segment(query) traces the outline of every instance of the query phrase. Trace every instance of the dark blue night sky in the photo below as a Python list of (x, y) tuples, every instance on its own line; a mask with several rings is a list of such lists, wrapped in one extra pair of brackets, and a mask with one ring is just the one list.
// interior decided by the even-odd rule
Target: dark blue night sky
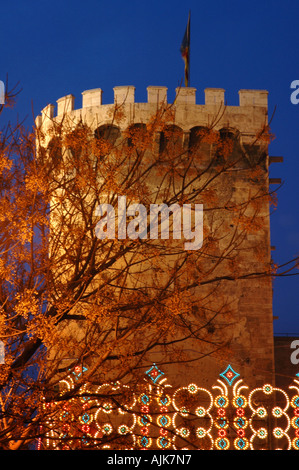
[[(0, 9), (0, 80), (5, 81), (7, 75), (11, 85), (19, 82), (22, 92), (18, 99), (16, 110), (6, 110), (1, 120), (15, 119), (16, 111), (21, 119), (27, 117), (28, 127), (32, 124), (33, 114), (38, 115), (43, 107), (70, 93), (76, 96), (75, 107), (81, 108), (81, 93), (86, 89), (103, 88), (103, 103), (113, 102), (113, 86), (133, 84), (136, 88), (135, 101), (146, 101), (146, 88), (150, 85), (167, 86), (169, 100), (174, 99), (174, 91), (184, 77), (184, 65), (180, 55), (180, 46), (186, 26), (189, 10), (191, 10), (191, 85), (197, 89), (197, 104), (204, 104), (204, 89), (208, 87), (225, 88), (227, 105), (238, 105), (238, 89), (265, 89), (269, 91), (269, 115), (276, 109), (271, 131), (277, 136), (270, 148), (270, 155), (284, 157), (284, 162), (271, 165), (271, 177), (282, 177), (283, 186), (278, 193), (278, 207), (272, 216), (272, 245), (276, 246), (273, 256), (275, 262), (282, 263), (299, 254), (299, 219), (298, 215), (299, 183), (299, 106), (291, 103), (291, 81), (299, 79), (299, 38), (298, 17), (299, 5), (297, 1), (234, 0), (206, 2), (197, 0), (186, 2), (174, 0), (127, 1), (77, 0), (65, 1), (15, 0), (11, 2), (2, 2)], [(299, 333), (298, 314), (299, 277), (274, 280), (274, 314), (280, 318), (273, 323), (275, 333)]]

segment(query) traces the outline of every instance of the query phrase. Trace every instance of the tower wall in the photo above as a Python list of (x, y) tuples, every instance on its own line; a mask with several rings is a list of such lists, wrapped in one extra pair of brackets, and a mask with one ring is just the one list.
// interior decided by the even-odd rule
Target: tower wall
[[(213, 384), (218, 374), (224, 370), (228, 361), (244, 378), (246, 383), (255, 385), (274, 381), (274, 362), (272, 300), (272, 286), (270, 277), (263, 279), (253, 276), (236, 280), (221, 280), (220, 290), (233, 306), (234, 316), (230, 330), (230, 350), (222, 358), (220, 353), (217, 358), (207, 357), (190, 364), (175, 366), (165, 365), (165, 371), (173, 384), (182, 384), (182, 380), (187, 383), (194, 381), (200, 385), (207, 386)], [(268, 123), (268, 92), (263, 90), (239, 90), (239, 106), (225, 106), (225, 91), (221, 89), (207, 88), (205, 92), (205, 104), (196, 104), (196, 88), (176, 89), (176, 96), (173, 106), (175, 114), (175, 125), (182, 129), (184, 142), (188, 144), (191, 129), (200, 126), (211, 126), (214, 122), (214, 130), (233, 129), (239, 133), (241, 144), (245, 147), (255, 143), (258, 134)], [(135, 88), (132, 86), (114, 87), (114, 104), (102, 104), (102, 92), (100, 88), (84, 91), (82, 95), (82, 107), (75, 110), (75, 99), (72, 94), (58, 99), (56, 115), (53, 104), (46, 106), (36, 120), (36, 124), (47, 133), (54, 121), (59, 122), (67, 115), (71, 122), (76, 123), (80, 120), (95, 129), (105, 124), (110, 124), (115, 105), (122, 107), (123, 118), (118, 125), (121, 131), (127, 129), (129, 125), (136, 123), (147, 123), (160, 105), (167, 102), (167, 87), (149, 86), (147, 90), (147, 103), (135, 103)], [(239, 256), (237, 267), (259, 272), (264, 264), (269, 262), (271, 257), (269, 203), (265, 199), (259, 215), (262, 226), (254, 233), (249, 233), (244, 243), (246, 248)], [(269, 158), (267, 152), (261, 166), (264, 176), (259, 183), (248, 176), (247, 169), (244, 165), (226, 172), (217, 182), (217, 190), (223, 199), (241, 203), (243, 196), (257, 190), (268, 191), (269, 183), (268, 172)], [(261, 250), (261, 265), (251, 257), (257, 245)], [(149, 359), (149, 363), (161, 358), (162, 351), (158, 351)], [(187, 346), (190, 350), (196, 348), (196, 342), (191, 340)], [(229, 226), (229, 218), (224, 222)]]

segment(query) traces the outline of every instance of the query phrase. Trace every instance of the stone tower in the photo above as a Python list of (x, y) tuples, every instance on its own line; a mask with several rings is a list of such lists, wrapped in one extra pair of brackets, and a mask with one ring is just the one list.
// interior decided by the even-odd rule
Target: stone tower
[[(219, 373), (223, 371), (228, 363), (242, 376), (248, 385), (256, 386), (268, 381), (274, 383), (274, 363), (272, 299), (271, 277), (262, 277), (258, 274), (263, 271), (263, 266), (270, 262), (271, 254), (269, 208), (269, 199), (263, 198), (259, 210), (257, 226), (254, 231), (249, 231), (243, 242), (243, 247), (237, 260), (237, 266), (241, 273), (238, 279), (225, 278), (225, 273), (220, 273), (222, 277), (218, 287), (232, 307), (233, 316), (230, 320), (231, 326), (227, 328), (230, 339), (229, 350), (221, 362), (221, 353), (215, 358), (209, 356), (185, 365), (163, 367), (171, 383), (181, 385), (192, 382), (205, 387), (214, 383)], [(225, 90), (211, 88), (205, 89), (205, 104), (196, 104), (196, 88), (183, 88), (178, 90), (173, 107), (175, 111), (175, 124), (182, 132), (183, 147), (187, 149), (196, 137), (196, 130), (210, 126), (213, 121), (215, 131), (232, 135), (238, 134), (239, 146), (232, 151), (241, 153), (238, 163), (224, 173), (217, 181), (217, 187), (222, 203), (231, 201), (243, 203), (244, 195), (261, 193), (266, 194), (269, 188), (268, 172), (270, 160), (267, 149), (267, 143), (263, 148), (257, 140), (257, 135), (268, 123), (268, 92), (261, 90), (239, 90), (239, 106), (225, 106)], [(54, 105), (46, 106), (36, 121), (37, 126), (46, 132), (53, 120), (59, 122), (65, 114), (70, 117), (74, 123), (80, 120), (97, 129), (110, 123), (112, 108), (121, 102), (124, 116), (117, 130), (121, 134), (129, 126), (133, 124), (147, 123), (161, 103), (167, 103), (167, 87), (148, 86), (146, 103), (135, 103), (135, 88), (131, 86), (119, 86), (114, 88), (114, 104), (102, 104), (102, 90), (98, 88), (82, 92), (82, 107), (75, 110), (73, 94), (62, 97), (57, 102), (57, 114), (54, 113)], [(250, 167), (253, 160), (259, 158), (260, 178), (250, 174)], [(227, 218), (222, 222), (233, 231), (234, 226), (229, 210)], [(197, 347), (195, 342), (191, 340), (186, 347), (191, 350)], [(209, 149), (205, 148), (205, 164), (209, 159)], [(147, 363), (156, 362), (156, 357), (154, 353)], [(259, 249), (259, 261), (252, 258)]]

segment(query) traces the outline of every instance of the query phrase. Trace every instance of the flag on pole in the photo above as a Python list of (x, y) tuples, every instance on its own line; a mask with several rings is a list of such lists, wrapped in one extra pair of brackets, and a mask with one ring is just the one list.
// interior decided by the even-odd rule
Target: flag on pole
[(189, 85), (189, 79), (190, 59), (190, 13), (189, 11), (188, 21), (185, 33), (182, 41), (180, 50), (181, 52), (182, 57), (185, 63), (185, 86), (188, 87)]

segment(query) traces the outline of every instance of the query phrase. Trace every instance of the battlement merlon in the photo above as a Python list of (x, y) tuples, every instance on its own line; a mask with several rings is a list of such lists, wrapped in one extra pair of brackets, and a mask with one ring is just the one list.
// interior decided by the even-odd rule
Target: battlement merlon
[[(239, 91), (239, 106), (226, 106), (225, 97), (225, 90), (221, 88), (208, 88), (204, 89), (205, 99), (205, 104), (196, 104), (196, 88), (186, 87), (176, 88), (174, 104), (176, 109), (176, 124), (186, 131), (195, 126), (204, 126), (211, 123), (221, 109), (222, 116), (216, 127), (233, 127), (245, 134), (254, 134), (267, 124), (268, 108), (268, 90), (253, 90), (243, 89)], [(126, 118), (123, 124), (125, 126), (133, 122), (146, 122), (154, 113), (158, 105), (166, 104), (168, 88), (163, 86), (147, 86), (147, 103), (135, 103), (135, 86), (118, 86), (113, 88), (114, 92), (114, 104), (102, 104), (102, 98), (103, 92), (101, 88), (90, 89), (82, 92), (82, 109), (75, 109), (75, 98), (71, 93), (57, 100), (57, 115), (54, 115), (54, 105), (50, 104), (45, 107), (36, 119), (36, 126), (44, 125), (47, 127), (53, 119), (58, 119), (67, 114), (76, 120), (77, 117), (90, 122), (96, 117), (97, 123), (101, 125), (109, 122), (110, 111), (116, 105), (124, 105)]]

